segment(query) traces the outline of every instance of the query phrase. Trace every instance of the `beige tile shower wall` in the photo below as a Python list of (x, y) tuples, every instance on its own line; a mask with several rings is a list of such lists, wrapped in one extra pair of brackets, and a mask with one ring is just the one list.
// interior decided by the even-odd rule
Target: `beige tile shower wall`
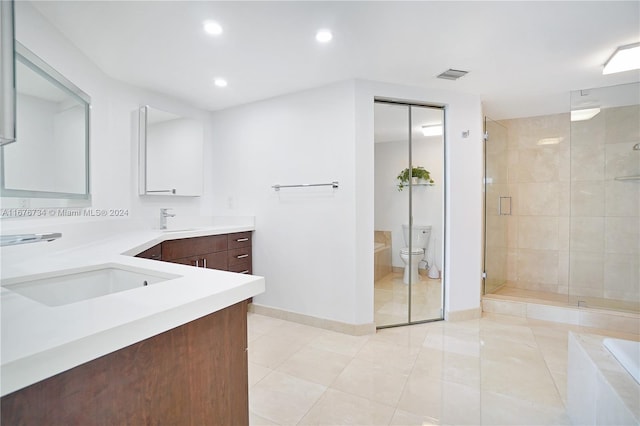
[(603, 277), (604, 281), (604, 297), (611, 299), (640, 301), (640, 181), (617, 181), (614, 177), (636, 175), (640, 175), (640, 151), (634, 151), (633, 146), (640, 142), (640, 105), (622, 107), (603, 110), (605, 121), (604, 204), (605, 208)]
[(605, 167), (605, 113), (602, 112), (591, 119), (573, 123), (573, 143), (571, 157), (571, 165), (573, 172), (571, 185), (573, 194), (572, 203), (573, 217), (570, 233), (570, 241), (572, 249), (570, 256), (570, 281), (572, 285), (571, 293), (585, 296), (604, 297), (604, 241), (605, 223), (604, 212), (605, 208), (604, 197)]
[(575, 296), (585, 296), (624, 300), (640, 300), (640, 181), (615, 181), (618, 176), (640, 175), (640, 151), (633, 151), (633, 145), (640, 142), (640, 107), (636, 106), (605, 109), (591, 120), (570, 123), (569, 114), (563, 114), (507, 120), (503, 121), (509, 132), (508, 159), (508, 189), (513, 199), (513, 215), (507, 218), (508, 228), (508, 285), (519, 288), (548, 291)]
[(569, 268), (570, 160), (570, 127), (568, 114), (553, 115), (506, 120), (501, 123), (508, 129), (508, 189), (512, 198), (512, 216), (507, 217), (507, 268), (508, 286), (532, 290), (540, 290), (566, 294), (569, 280)]
[(591, 296), (622, 300), (636, 300), (640, 299), (639, 272), (639, 250), (640, 240), (639, 229), (640, 181), (617, 181), (616, 177), (640, 174), (640, 152), (632, 150), (633, 145), (640, 142), (640, 110), (638, 105), (605, 109), (590, 120), (573, 123), (571, 162), (572, 178), (571, 186), (572, 194), (571, 254), (570, 259), (570, 292), (572, 296)]

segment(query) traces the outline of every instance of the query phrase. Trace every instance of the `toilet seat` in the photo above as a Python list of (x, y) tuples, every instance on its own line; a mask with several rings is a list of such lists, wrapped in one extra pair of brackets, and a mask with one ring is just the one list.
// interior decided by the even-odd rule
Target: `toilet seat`
[[(412, 255), (420, 255), (424, 253), (423, 249), (419, 248), (414, 248), (411, 252)], [(409, 248), (407, 247), (400, 249), (400, 254), (404, 255), (408, 255), (409, 253)]]

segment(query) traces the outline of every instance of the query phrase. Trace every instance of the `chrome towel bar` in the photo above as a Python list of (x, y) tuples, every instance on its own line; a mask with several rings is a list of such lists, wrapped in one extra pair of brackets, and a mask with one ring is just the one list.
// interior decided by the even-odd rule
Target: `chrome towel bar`
[(287, 188), (308, 187), (330, 186), (335, 189), (339, 188), (339, 184), (338, 181), (334, 181), (330, 183), (310, 184), (303, 184), (287, 185), (283, 185), (277, 184), (272, 186), (272, 187), (275, 191), (279, 191), (282, 188)]

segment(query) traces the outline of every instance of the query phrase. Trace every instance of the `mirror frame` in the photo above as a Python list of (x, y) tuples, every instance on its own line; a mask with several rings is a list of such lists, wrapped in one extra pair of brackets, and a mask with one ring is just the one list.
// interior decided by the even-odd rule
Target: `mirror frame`
[(90, 181), (90, 147), (91, 97), (75, 85), (60, 73), (16, 40), (15, 43), (15, 56), (16, 60), (21, 62), (55, 85), (77, 98), (84, 103), (85, 113), (85, 193), (74, 193), (28, 190), (21, 190), (6, 188), (5, 182), (4, 153), (4, 147), (0, 147), (0, 162), (3, 166), (0, 172), (0, 196), (5, 197), (34, 198), (70, 199), (85, 200), (91, 200)]

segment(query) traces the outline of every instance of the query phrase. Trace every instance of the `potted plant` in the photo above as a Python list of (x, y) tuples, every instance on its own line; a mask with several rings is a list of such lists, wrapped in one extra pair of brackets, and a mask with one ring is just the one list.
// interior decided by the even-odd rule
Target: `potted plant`
[(410, 168), (412, 169), (407, 168), (400, 172), (401, 173), (397, 176), (398, 182), (398, 190), (402, 191), (405, 186), (408, 186), (410, 179), (413, 179), (414, 184), (423, 182), (421, 183), (433, 184), (434, 182), (430, 176), (430, 172), (425, 169), (421, 166)]

